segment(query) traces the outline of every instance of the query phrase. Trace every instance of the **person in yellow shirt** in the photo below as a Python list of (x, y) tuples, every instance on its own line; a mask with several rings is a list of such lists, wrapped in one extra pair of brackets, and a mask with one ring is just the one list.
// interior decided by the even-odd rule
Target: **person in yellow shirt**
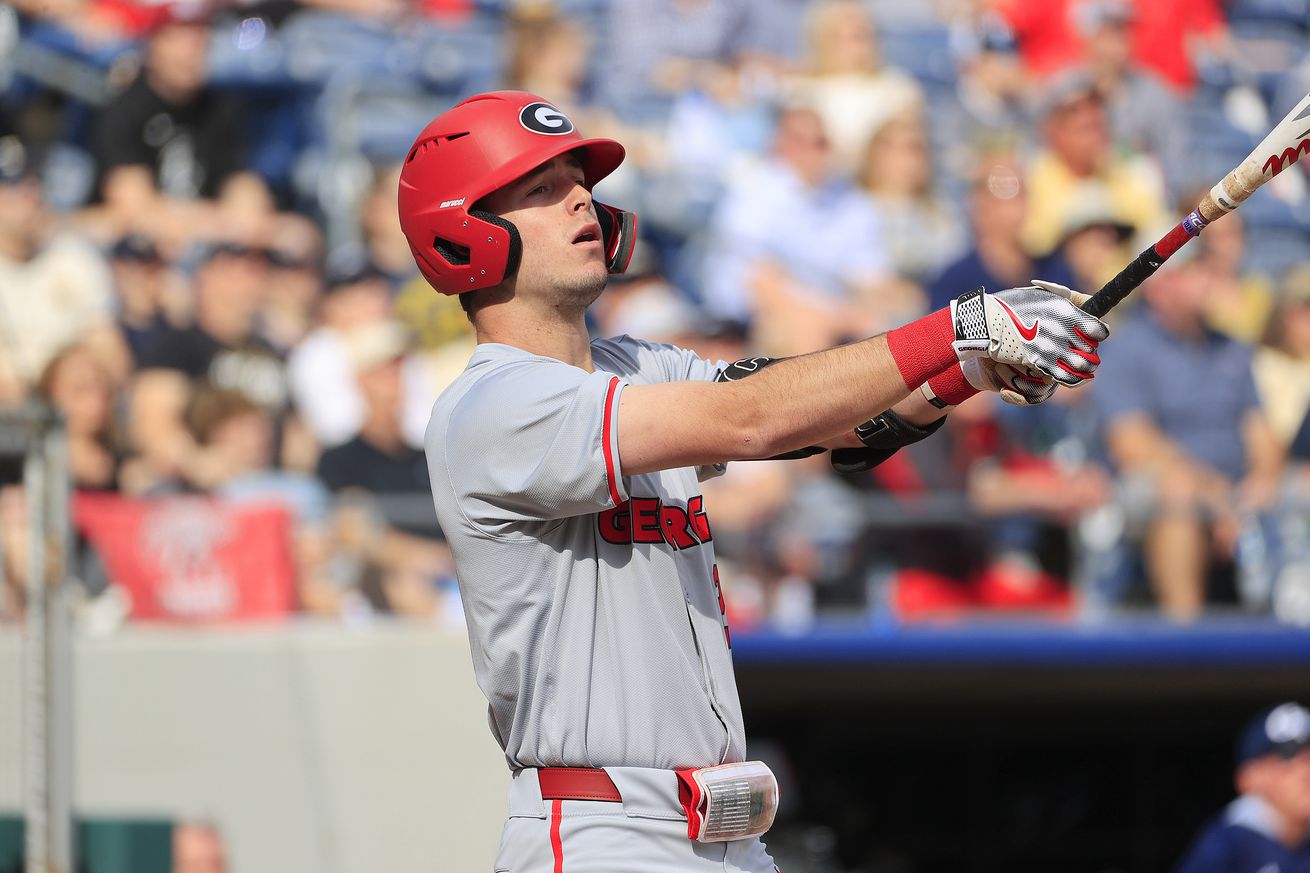
[(1136, 231), (1131, 246), (1124, 251), (1123, 264), (1162, 233), (1170, 224), (1163, 181), (1154, 162), (1145, 155), (1117, 154), (1114, 150), (1103, 98), (1091, 80), (1079, 72), (1056, 81), (1043, 97), (1043, 148), (1030, 165), (1027, 181), (1030, 207), (1023, 230), (1024, 244), (1035, 257), (1049, 253), (1058, 243), (1070, 213), (1078, 209), (1080, 203), (1092, 198), (1107, 203), (1115, 220), (1131, 226)]

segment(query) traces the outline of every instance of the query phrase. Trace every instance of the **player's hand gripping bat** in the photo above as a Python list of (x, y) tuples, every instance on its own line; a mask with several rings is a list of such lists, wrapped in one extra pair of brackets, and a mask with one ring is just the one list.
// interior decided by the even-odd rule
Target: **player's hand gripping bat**
[(1197, 208), (1154, 245), (1148, 248), (1081, 306), (1085, 311), (1100, 318), (1149, 277), (1171, 256), (1212, 221), (1235, 209), (1258, 188), (1310, 151), (1310, 93), (1291, 110), (1250, 154), (1206, 195)]

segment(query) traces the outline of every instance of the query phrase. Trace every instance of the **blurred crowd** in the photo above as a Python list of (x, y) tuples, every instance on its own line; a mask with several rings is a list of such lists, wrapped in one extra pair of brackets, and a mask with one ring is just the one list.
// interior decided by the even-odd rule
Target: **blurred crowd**
[[(42, 397), (63, 413), (78, 500), (75, 570), (89, 602), (121, 602), (123, 560), (106, 556), (123, 530), (102, 521), (106, 494), (133, 506), (199, 496), (230, 509), (275, 506), (294, 611), (347, 618), (392, 613), (440, 623), (461, 620), (450, 557), (434, 520), (421, 444), (430, 404), (469, 357), (474, 339), (457, 301), (434, 293), (418, 277), (394, 214), (399, 160), (427, 120), (473, 92), (507, 86), (555, 101), (587, 135), (619, 138), (629, 157), (599, 195), (640, 213), (642, 239), (628, 274), (616, 278), (591, 312), (594, 331), (675, 343), (716, 359), (803, 353), (902, 325), (978, 285), (995, 291), (1041, 277), (1091, 292), (1168, 229), (1300, 99), (1310, 82), (1310, 4), (1302, 0), (292, 0), (205, 2), (19, 0), (0, 12), (0, 407)], [(956, 410), (942, 431), (867, 474), (837, 476), (823, 455), (796, 463), (738, 463), (704, 487), (735, 626), (802, 631), (823, 613), (915, 619), (985, 610), (1073, 615), (1089, 610), (1153, 609), (1180, 621), (1227, 607), (1310, 623), (1310, 204), (1299, 165), (1209, 229), (1115, 312), (1098, 379), (1037, 409), (1012, 409), (982, 394)], [(0, 489), (1, 616), (21, 616), (28, 544), (22, 489), (13, 475)], [(171, 511), (144, 536), (178, 573), (199, 573), (193, 542), (214, 519)], [(244, 573), (261, 573), (252, 533)]]

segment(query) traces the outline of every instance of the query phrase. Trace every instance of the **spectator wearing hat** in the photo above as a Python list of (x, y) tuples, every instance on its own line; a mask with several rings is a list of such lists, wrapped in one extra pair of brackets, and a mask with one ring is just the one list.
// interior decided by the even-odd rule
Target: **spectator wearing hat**
[(184, 324), (189, 314), (189, 304), (184, 280), (173, 270), (150, 237), (136, 232), (122, 236), (108, 251), (108, 261), (111, 269), (117, 306), (117, 323), (135, 362), (139, 361), (145, 352), (167, 328)]
[(936, 101), (932, 111), (935, 137), (948, 170), (962, 181), (970, 177), (979, 153), (1015, 148), (1017, 137), (1032, 126), (1032, 82), (1019, 57), (1015, 34), (1001, 16), (988, 12), (974, 20), (957, 22), (951, 34), (951, 48), (956, 70), (953, 89), (945, 100)]
[(1183, 113), (1185, 105), (1159, 75), (1140, 64), (1133, 56), (1132, 28), (1137, 12), (1131, 0), (1086, 0), (1072, 12), (1083, 42), (1087, 73), (1104, 99), (1112, 136), (1117, 149), (1150, 157), (1164, 176), (1169, 189), (1175, 193), (1181, 180), (1170, 174), (1172, 169), (1183, 166), (1189, 144), (1188, 130)]
[(344, 444), (325, 450), (318, 463), (318, 476), (334, 494), (350, 499), (346, 506), (366, 505), (377, 529), (366, 539), (363, 556), (378, 574), (372, 593), (374, 605), (383, 611), (437, 618), (441, 610), (438, 583), (453, 572), (452, 559), (439, 530), (431, 502), (428, 470), (423, 452), (406, 443), (403, 431), (404, 388), (403, 367), (410, 340), (406, 332), (392, 320), (378, 319), (347, 329), (342, 337), (365, 413), (358, 434)]
[(1132, 256), (1127, 253), (1125, 244), (1134, 235), (1132, 226), (1116, 218), (1108, 201), (1098, 189), (1076, 203), (1065, 215), (1058, 249), (1074, 274), (1075, 283), (1071, 286), (1093, 292), (1113, 277)]
[(1121, 480), (1121, 496), (1134, 540), (1140, 537), (1147, 579), (1163, 612), (1174, 619), (1189, 620), (1197, 617), (1208, 600), (1223, 592), (1206, 582), (1229, 577), (1236, 558), (1236, 544), (1242, 530), (1271, 509), (1278, 494), (1283, 454), (1262, 410), (1253, 378), (1251, 348), (1208, 327), (1205, 315), (1213, 286), (1203, 265), (1193, 260), (1169, 265), (1137, 290), (1144, 305), (1116, 329), (1117, 354), (1107, 358), (1091, 387), (1109, 456)]
[(127, 349), (113, 323), (113, 299), (110, 272), (99, 251), (61, 225), (44, 203), (38, 155), (16, 135), (0, 137), (0, 402), (21, 400), (33, 387), (44, 368), (61, 349), (76, 342), (84, 343), (99, 356), (117, 384), (128, 370)]
[(1024, 230), (1024, 245), (1035, 255), (1047, 254), (1056, 246), (1067, 216), (1085, 197), (1094, 196), (1106, 199), (1116, 220), (1132, 226), (1144, 245), (1172, 223), (1165, 208), (1164, 184), (1157, 166), (1141, 155), (1115, 153), (1104, 97), (1090, 77), (1075, 71), (1054, 82), (1042, 97), (1044, 147), (1030, 165), (1027, 180), (1030, 202)]
[(1310, 710), (1290, 701), (1259, 713), (1243, 730), (1237, 742), (1235, 781), (1239, 796), (1203, 828), (1177, 867), (1175, 873), (1307, 873), (1310, 869)]
[(386, 276), (371, 265), (362, 265), (328, 273), (314, 326), (288, 355), (288, 374), (295, 405), (318, 442), (327, 449), (340, 445), (358, 435), (365, 416), (365, 404), (359, 390), (345, 337), (353, 329), (391, 319), (393, 315), (392, 299)]

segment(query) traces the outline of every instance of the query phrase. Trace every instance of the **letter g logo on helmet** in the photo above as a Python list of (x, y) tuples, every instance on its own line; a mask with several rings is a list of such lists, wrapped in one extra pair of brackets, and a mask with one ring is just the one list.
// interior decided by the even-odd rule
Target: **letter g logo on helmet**
[(550, 104), (543, 102), (535, 102), (524, 107), (519, 114), (519, 120), (523, 127), (535, 133), (551, 135), (558, 135), (570, 133), (574, 130), (574, 126), (570, 119), (559, 110)]

